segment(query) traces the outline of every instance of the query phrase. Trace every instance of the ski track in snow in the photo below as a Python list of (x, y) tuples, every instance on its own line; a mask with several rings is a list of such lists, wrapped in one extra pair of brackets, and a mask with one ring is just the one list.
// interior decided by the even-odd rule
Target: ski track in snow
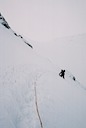
[[(38, 69), (32, 72), (28, 68), (27, 66), (20, 67), (9, 67), (5, 69), (1, 68), (0, 71), (0, 96), (1, 112), (0, 112), (2, 116), (0, 118), (1, 120), (5, 120), (4, 121), (4, 125), (1, 124), (0, 125), (1, 128), (6, 128), (4, 127), (11, 128), (15, 128), (15, 126), (19, 128), (28, 128), (28, 126), (31, 128), (36, 128), (36, 126), (40, 128), (40, 127), (44, 128), (43, 125), (43, 118), (41, 118), (41, 116), (42, 112), (40, 112), (40, 108), (39, 97), (37, 96), (39, 96), (37, 88), (38, 85), (37, 84), (42, 78), (49, 75), (49, 74), (53, 75), (53, 77), (58, 78), (60, 69), (57, 70), (59, 72), (56, 72), (56, 70), (46, 70)], [(71, 78), (73, 78), (73, 75), (70, 73), (66, 71), (66, 77), (65, 79), (61, 78), (63, 81), (65, 80), (71, 84), (71, 86), (76, 86), (77, 84), (77, 88), (79, 86), (84, 89), (82, 85), (77, 81), (75, 81)], [(34, 87), (36, 87), (37, 103), (38, 109), (42, 124), (41, 124), (38, 116), (37, 113), (35, 101), (35, 92)], [(2, 101), (4, 101), (4, 104), (2, 104)], [(4, 108), (5, 110), (7, 112), (4, 112)], [(38, 124), (35, 123), (39, 122), (38, 123)], [(4, 126), (5, 124), (7, 125), (5, 126)], [(7, 119), (8, 116), (8, 121)], [(6, 122), (5, 121), (6, 119)]]
[[(13, 66), (15, 67), (8, 66), (7, 68), (1, 67), (0, 70), (0, 101), (1, 107), (0, 114), (1, 112), (0, 120), (1, 118), (0, 124), (0, 128), (16, 128), (14, 127), (23, 128), (28, 128), (29, 125), (29, 128), (40, 128), (40, 122), (38, 118), (35, 101), (35, 92), (34, 88), (35, 84), (40, 77), (42, 77), (47, 71), (43, 69), (44, 70), (37, 68), (39, 69), (31, 70), (30, 69), (28, 64), (28, 66), (24, 65), (25, 66)], [(4, 123), (2, 121), (3, 119)], [(3, 111), (5, 110), (6, 112)]]
[[(24, 40), (22, 36), (16, 34), (11, 28), (7, 29), (5, 24), (5, 26), (4, 26), (0, 24), (0, 36), (1, 41), (0, 46), (0, 100), (0, 128), (82, 128), (86, 128), (86, 95), (86, 90), (85, 86), (80, 83), (75, 77), (74, 81), (74, 76), (68, 71), (66, 69), (65, 75), (65, 79), (61, 78), (59, 75), (61, 69), (55, 66), (50, 60), (37, 56), (31, 51), (32, 49), (27, 48), (27, 45), (25, 45), (26, 40)], [(4, 21), (1, 19), (0, 23)]]

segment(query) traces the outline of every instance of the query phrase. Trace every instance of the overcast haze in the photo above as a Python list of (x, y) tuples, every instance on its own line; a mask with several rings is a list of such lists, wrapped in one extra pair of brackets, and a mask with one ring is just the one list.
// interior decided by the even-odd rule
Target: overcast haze
[(68, 36), (86, 33), (86, 1), (84, 0), (13, 0), (0, 0), (0, 7), (2, 15), (4, 16), (12, 28), (13, 29), (18, 32), (26, 36), (27, 37), (36, 41), (47, 41), (52, 40), (59, 37)]

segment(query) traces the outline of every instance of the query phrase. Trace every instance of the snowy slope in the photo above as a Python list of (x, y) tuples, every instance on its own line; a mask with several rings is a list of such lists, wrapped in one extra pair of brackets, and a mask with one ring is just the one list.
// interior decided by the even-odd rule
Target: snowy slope
[(60, 68), (57, 68), (59, 67), (53, 65), (49, 60), (39, 57), (31, 47), (25, 44), (24, 40), (18, 36), (16, 36), (12, 30), (13, 29), (7, 29), (4, 25), (0, 24), (0, 128), (59, 128), (86, 128), (86, 95), (86, 91), (80, 87), (78, 81), (74, 81), (70, 72), (66, 71), (66, 75), (64, 80), (59, 76)]
[(26, 45), (22, 39), (22, 38), (17, 37), (12, 30), (5, 27), (4, 25), (0, 24), (0, 128), (17, 128), (15, 127), (22, 128), (28, 128), (28, 127), (32, 128), (36, 127), (36, 125), (40, 127), (39, 124), (38, 118), (35, 105), (34, 85), (34, 81), (39, 74), (40, 73), (44, 72), (47, 68), (47, 70), (51, 69), (51, 64), (50, 64), (39, 57), (35, 55), (35, 54), (31, 48)]
[(63, 69), (66, 69), (71, 72), (77, 77), (80, 82), (86, 85), (86, 78), (85, 80), (86, 72), (86, 34), (81, 34), (83, 35), (78, 35), (67, 37), (62, 38), (58, 38), (50, 42), (40, 43), (34, 43), (34, 47), (36, 52), (42, 56), (48, 58), (56, 65)]

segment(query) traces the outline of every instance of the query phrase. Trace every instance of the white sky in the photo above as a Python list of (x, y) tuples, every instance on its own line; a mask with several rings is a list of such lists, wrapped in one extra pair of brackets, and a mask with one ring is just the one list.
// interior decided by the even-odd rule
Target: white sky
[(78, 34), (86, 33), (86, 0), (0, 0), (0, 7), (2, 15), (5, 17), (12, 29), (26, 36), (27, 37), (36, 41), (48, 41), (53, 39), (59, 37)]

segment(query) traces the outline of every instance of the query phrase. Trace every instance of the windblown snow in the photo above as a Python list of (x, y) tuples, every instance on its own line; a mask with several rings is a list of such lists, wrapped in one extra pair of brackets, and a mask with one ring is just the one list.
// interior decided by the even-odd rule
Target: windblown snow
[(48, 59), (46, 59), (39, 57), (31, 47), (25, 44), (24, 40), (18, 36), (16, 36), (12, 30), (7, 28), (4, 25), (0, 24), (0, 128), (86, 128), (86, 93), (85, 86), (81, 84), (76, 80), (74, 82), (72, 74), (66, 70), (65, 77), (65, 79), (63, 79), (59, 76), (60, 68), (59, 68), (51, 63)]

